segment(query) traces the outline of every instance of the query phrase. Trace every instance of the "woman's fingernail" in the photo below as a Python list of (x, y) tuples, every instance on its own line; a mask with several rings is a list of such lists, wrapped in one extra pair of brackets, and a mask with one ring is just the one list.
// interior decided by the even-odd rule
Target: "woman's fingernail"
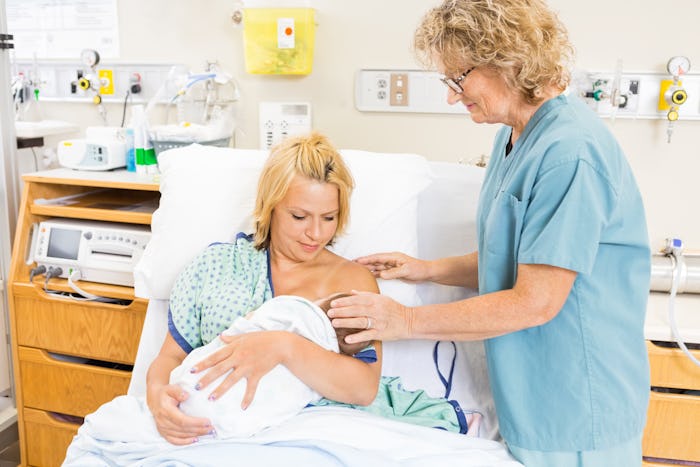
[(192, 439), (192, 443), (196, 443), (199, 442), (199, 438), (196, 437)]
[(197, 368), (196, 367), (192, 367), (189, 371), (191, 373), (195, 373), (197, 372)]
[(194, 387), (195, 389), (196, 390), (200, 390), (202, 386), (200, 382), (196, 383)]
[(212, 393), (208, 398), (208, 400), (213, 401), (217, 400), (216, 399), (216, 395)]
[(216, 437), (216, 430), (212, 429), (208, 434), (212, 436)]

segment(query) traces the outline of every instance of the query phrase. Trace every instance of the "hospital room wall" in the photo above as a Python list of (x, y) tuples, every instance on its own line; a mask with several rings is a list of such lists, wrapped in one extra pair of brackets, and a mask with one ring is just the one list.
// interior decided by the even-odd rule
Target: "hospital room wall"
[[(242, 55), (242, 29), (233, 25), (230, 19), (235, 3), (230, 0), (206, 0), (202, 2), (155, 0), (118, 0), (121, 61), (136, 62), (182, 63), (200, 72), (206, 60), (216, 60), (239, 81), (243, 93), (238, 108), (237, 147), (258, 148), (258, 102), (299, 100), (311, 102), (314, 128), (328, 134), (339, 147), (378, 151), (419, 153), (433, 160), (468, 161), (489, 153), (496, 127), (472, 123), (466, 115), (380, 113), (362, 113), (354, 108), (354, 73), (360, 69), (418, 69), (410, 49), (413, 30), (426, 9), (438, 0), (356, 0), (352, 2), (337, 0), (312, 0), (317, 12), (316, 46), (313, 72), (307, 76), (266, 76), (246, 74)], [(666, 61), (673, 55), (687, 55), (700, 73), (700, 29), (696, 25), (700, 12), (700, 4), (695, 0), (678, 0), (670, 4), (656, 0), (641, 0), (637, 2), (549, 0), (568, 27), (577, 52), (577, 67), (588, 70), (614, 71), (618, 59), (622, 59), (625, 71), (665, 72)], [(688, 247), (700, 249), (700, 216), (694, 215), (700, 162), (697, 138), (700, 122), (677, 122), (671, 144), (666, 143), (666, 122), (662, 120), (618, 120), (608, 123), (626, 152), (640, 185), (646, 203), (652, 246), (659, 247), (666, 236), (680, 236)], [(53, 104), (45, 106), (45, 116), (74, 120), (82, 126), (99, 124), (96, 108), (87, 104)], [(110, 124), (118, 124), (122, 111), (117, 105), (109, 108)]]

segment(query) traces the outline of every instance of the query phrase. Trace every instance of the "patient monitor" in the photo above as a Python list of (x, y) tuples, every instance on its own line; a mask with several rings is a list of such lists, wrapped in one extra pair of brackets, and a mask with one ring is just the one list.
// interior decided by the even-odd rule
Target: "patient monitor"
[(77, 271), (81, 280), (127, 286), (134, 286), (133, 267), (140, 259), (152, 233), (148, 226), (95, 221), (89, 221), (59, 218), (42, 221), (33, 227), (30, 262), (35, 261), (38, 266), (49, 268), (61, 268), (61, 273), (56, 277), (68, 278)]

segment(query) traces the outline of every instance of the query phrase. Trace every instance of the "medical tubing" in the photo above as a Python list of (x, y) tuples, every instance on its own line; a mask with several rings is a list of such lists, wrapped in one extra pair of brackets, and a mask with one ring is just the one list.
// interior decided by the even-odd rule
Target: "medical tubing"
[(125, 123), (126, 115), (126, 111), (128, 100), (130, 96), (130, 90), (127, 89), (123, 103), (122, 115), (120, 127), (123, 128)]
[(172, 103), (187, 92), (188, 89), (198, 82), (205, 80), (212, 79), (216, 78), (216, 73), (206, 73), (204, 74), (191, 75), (186, 83), (173, 97), (170, 102)]
[[(110, 303), (117, 302), (117, 300), (109, 298), (97, 296), (84, 291), (73, 282), (80, 279), (80, 275), (79, 271), (73, 271), (68, 278), (68, 285), (81, 296), (79, 297), (70, 296), (69, 298), (76, 300), (93, 300)], [(54, 291), (48, 289), (48, 282), (53, 277), (59, 277), (63, 272), (61, 267), (57, 267), (49, 266), (48, 270), (46, 273), (44, 285), (44, 290), (47, 294), (57, 296), (63, 296), (61, 292)]]
[(669, 322), (673, 336), (681, 350), (686, 354), (694, 364), (700, 367), (700, 362), (688, 349), (680, 335), (675, 318), (675, 300), (679, 283), (680, 281), (681, 269), (678, 264), (678, 259), (674, 253), (671, 256), (673, 264), (673, 277), (669, 301)]
[(71, 288), (71, 289), (77, 293), (81, 296), (89, 300), (99, 300), (104, 298), (84, 291), (80, 287), (76, 285), (74, 281), (80, 280), (80, 272), (76, 270), (72, 272), (68, 278), (68, 284)]

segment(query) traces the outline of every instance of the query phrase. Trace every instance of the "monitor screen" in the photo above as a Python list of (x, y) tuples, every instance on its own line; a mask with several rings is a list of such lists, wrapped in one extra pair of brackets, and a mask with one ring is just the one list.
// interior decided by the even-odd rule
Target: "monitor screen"
[(65, 259), (76, 260), (79, 252), (80, 239), (82, 232), (81, 230), (71, 229), (65, 229), (52, 227), (50, 232), (47, 256), (49, 257)]

